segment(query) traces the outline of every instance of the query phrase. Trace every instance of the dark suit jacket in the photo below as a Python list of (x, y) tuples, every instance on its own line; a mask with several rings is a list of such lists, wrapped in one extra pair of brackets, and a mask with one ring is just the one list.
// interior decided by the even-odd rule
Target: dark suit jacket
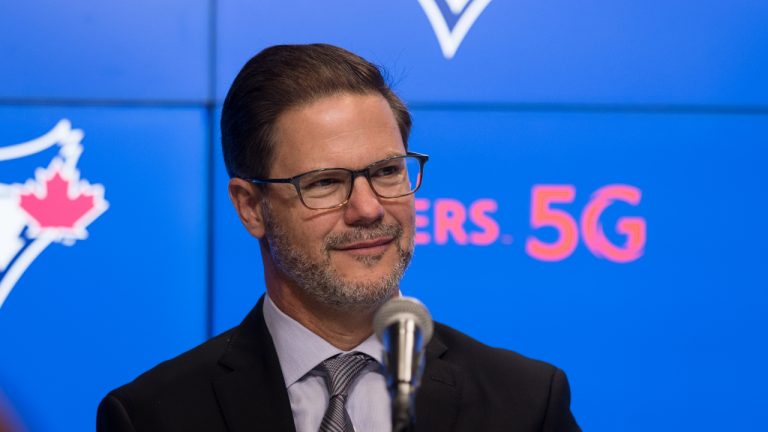
[[(157, 366), (132, 382), (109, 393), (98, 407), (97, 428), (98, 432), (142, 432), (146, 431), (215, 432), (294, 431), (292, 412), (277, 355), (262, 314), (263, 298), (241, 324), (192, 350)], [(510, 351), (490, 348), (444, 325), (436, 324), (433, 338), (428, 345), (425, 371), (416, 400), (416, 431), (444, 431), (567, 432), (580, 430), (571, 414), (569, 387), (564, 373), (551, 365), (528, 359)]]

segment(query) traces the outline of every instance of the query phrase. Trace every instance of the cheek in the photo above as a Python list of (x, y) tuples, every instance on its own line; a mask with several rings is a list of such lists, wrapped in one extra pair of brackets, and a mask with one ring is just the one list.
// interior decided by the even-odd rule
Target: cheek
[(411, 195), (410, 199), (391, 207), (390, 211), (393, 216), (402, 227), (406, 233), (412, 232), (414, 230), (415, 222), (415, 214), (414, 201)]
[(312, 215), (315, 217), (296, 221), (297, 226), (302, 227), (296, 231), (296, 237), (294, 240), (298, 247), (309, 250), (313, 253), (325, 253), (325, 242), (328, 235), (332, 233), (337, 224), (338, 217), (324, 217), (332, 215)]

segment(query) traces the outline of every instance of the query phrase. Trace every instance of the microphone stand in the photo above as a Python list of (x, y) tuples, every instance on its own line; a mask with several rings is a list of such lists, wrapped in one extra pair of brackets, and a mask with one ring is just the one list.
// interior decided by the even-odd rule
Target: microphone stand
[(432, 319), (424, 305), (416, 299), (405, 297), (392, 298), (381, 306), (374, 316), (373, 325), (375, 333), (384, 346), (385, 352), (384, 361), (386, 377), (392, 405), (392, 432), (409, 432), (415, 429), (415, 396), (424, 369), (426, 344), (430, 341), (434, 329)]
[(412, 432), (414, 429), (414, 418), (412, 406), (412, 397), (407, 391), (398, 391), (396, 395), (394, 395), (392, 402), (392, 428), (393, 432)]
[(414, 400), (417, 387), (423, 367), (423, 357), (415, 348), (420, 346), (422, 341), (422, 334), (413, 319), (399, 319), (396, 325), (391, 325), (384, 334), (384, 342), (387, 354), (386, 360), (390, 373), (389, 389), (392, 400), (392, 432), (411, 432), (414, 428)]

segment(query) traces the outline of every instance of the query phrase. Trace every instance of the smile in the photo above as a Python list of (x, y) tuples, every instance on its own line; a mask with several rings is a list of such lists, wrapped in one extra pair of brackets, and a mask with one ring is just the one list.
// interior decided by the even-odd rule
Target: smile
[(367, 254), (376, 255), (385, 252), (389, 245), (394, 241), (394, 237), (384, 237), (365, 241), (355, 242), (334, 248), (339, 251), (345, 251), (362, 254)]

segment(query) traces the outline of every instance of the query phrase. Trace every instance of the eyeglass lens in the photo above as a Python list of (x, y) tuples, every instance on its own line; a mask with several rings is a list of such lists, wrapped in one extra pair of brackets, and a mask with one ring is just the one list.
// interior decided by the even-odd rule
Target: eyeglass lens
[[(419, 187), (421, 166), (419, 159), (415, 157), (407, 156), (382, 161), (368, 167), (372, 187), (378, 196), (386, 198), (394, 198), (410, 194)], [(353, 180), (351, 171), (340, 169), (330, 169), (306, 174), (300, 178), (299, 186), (304, 204), (311, 208), (331, 208), (340, 205), (347, 199)]]

